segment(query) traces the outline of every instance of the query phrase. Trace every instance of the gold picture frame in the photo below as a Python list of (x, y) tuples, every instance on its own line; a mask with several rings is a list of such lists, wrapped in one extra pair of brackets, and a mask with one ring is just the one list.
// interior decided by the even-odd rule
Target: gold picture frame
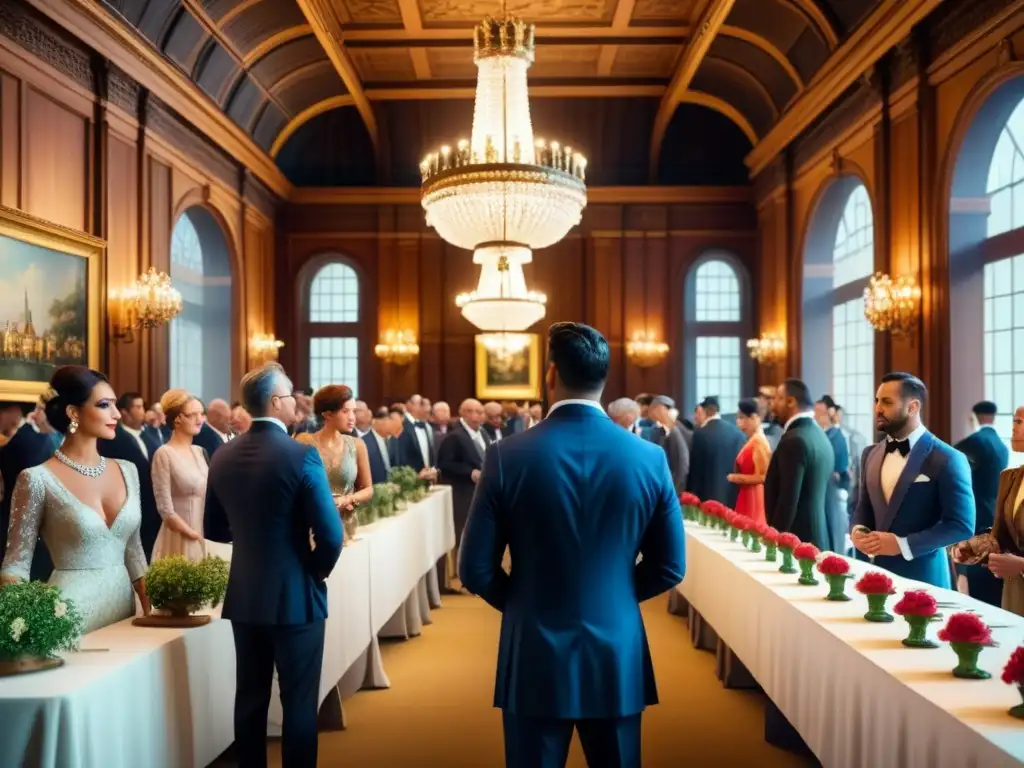
[(529, 337), (528, 344), (519, 352), (514, 353), (505, 360), (487, 347), (486, 339), (495, 334), (477, 334), (475, 338), (476, 392), (478, 398), (482, 400), (538, 400), (541, 396), (540, 345), (539, 334), (515, 334)]
[[(16, 294), (16, 300), (6, 302), (0, 316), (0, 401), (34, 402), (45, 391), (53, 371), (61, 365), (76, 363), (99, 369), (101, 357), (101, 288), (105, 242), (90, 235), (43, 220), (14, 209), (0, 206), (0, 283)], [(32, 296), (42, 306), (32, 306)]]

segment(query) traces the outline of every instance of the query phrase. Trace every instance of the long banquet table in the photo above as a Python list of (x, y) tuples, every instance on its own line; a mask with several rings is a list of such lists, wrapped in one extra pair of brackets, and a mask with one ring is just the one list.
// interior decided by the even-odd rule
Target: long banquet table
[[(991, 626), (999, 647), (983, 650), (979, 665), (994, 675), (988, 681), (960, 680), (950, 675), (957, 658), (947, 644), (935, 650), (908, 649), (900, 644), (908, 629), (901, 617), (891, 624), (865, 622), (866, 600), (849, 585), (850, 602), (825, 601), (827, 587), (822, 576), (819, 587), (798, 585), (797, 576), (778, 573), (779, 563), (771, 563), (718, 533), (687, 522), (687, 572), (678, 590), (742, 663), (823, 764), (831, 768), (898, 766), (905, 768), (996, 768), (1024, 763), (1024, 723), (1007, 715), (1008, 708), (1021, 701), (1016, 689), (998, 678), (1012, 651), (1024, 640), (1024, 619), (961, 594), (893, 576), (897, 594), (890, 600), (889, 609), (906, 589), (928, 589), (942, 602), (952, 602), (977, 612)], [(873, 568), (866, 563), (851, 561), (855, 575)], [(933, 635), (943, 624), (938, 622), (928, 631)], [(947, 616), (960, 609), (940, 609)]]
[[(134, 627), (129, 619), (84, 636), (80, 652), (65, 654), (66, 664), (57, 670), (0, 679), (0, 766), (63, 768), (179, 768), (208, 765), (233, 742), (233, 704), (235, 685), (235, 657), (230, 622), (220, 620), (217, 608), (212, 623), (190, 630)], [(404, 636), (415, 635), (429, 618), (429, 608), (440, 606), (435, 564), (455, 544), (450, 488), (437, 486), (426, 499), (397, 516), (360, 529), (357, 540), (346, 547), (328, 582), (329, 607), (321, 686), (321, 703), (335, 690), (340, 698), (362, 688), (388, 686), (377, 648), (377, 633), (389, 626), (404, 628)], [(281, 713), (276, 693), (271, 704), (269, 732), (279, 732)], [(230, 546), (211, 544), (211, 552), (230, 558)]]

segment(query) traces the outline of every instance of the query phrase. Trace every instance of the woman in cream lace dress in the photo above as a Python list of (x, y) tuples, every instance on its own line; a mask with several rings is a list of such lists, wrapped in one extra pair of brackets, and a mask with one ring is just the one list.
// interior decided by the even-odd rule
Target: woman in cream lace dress
[(109, 462), (98, 454), (97, 439), (113, 439), (119, 415), (115, 394), (103, 374), (82, 366), (65, 366), (55, 371), (46, 397), (46, 415), (50, 424), (66, 438), (52, 459), (20, 473), (13, 492), (8, 544), (0, 578), (5, 583), (28, 580), (38, 537), (43, 536), (55, 567), (48, 582), (60, 588), (64, 598), (72, 602), (84, 621), (87, 633), (135, 615), (134, 589), (146, 614), (150, 610), (144, 579), (147, 565), (140, 538), (141, 515), (139, 481), (136, 468), (129, 462), (117, 460)]
[(172, 430), (169, 440), (154, 453), (151, 465), (151, 475), (157, 509), (163, 521), (154, 546), (152, 560), (181, 554), (194, 562), (206, 556), (206, 546), (203, 534), (203, 519), (208, 471), (208, 463), (203, 449), (193, 444), (193, 438), (199, 433), (202, 423), (203, 407), (199, 400), (181, 389), (173, 389), (164, 394), (160, 401), (161, 407)]
[(296, 434), (296, 440), (316, 447), (322, 459), (336, 504), (343, 521), (346, 541), (350, 541), (355, 533), (357, 525), (355, 510), (357, 506), (370, 500), (373, 492), (367, 449), (362, 440), (350, 435), (355, 423), (355, 402), (351, 389), (341, 385), (329, 385), (318, 390), (314, 397), (314, 412), (323, 425), (318, 432)]

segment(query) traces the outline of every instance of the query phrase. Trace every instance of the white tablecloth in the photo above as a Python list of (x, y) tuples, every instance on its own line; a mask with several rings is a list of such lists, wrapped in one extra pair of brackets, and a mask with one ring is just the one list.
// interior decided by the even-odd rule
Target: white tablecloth
[[(189, 630), (133, 627), (129, 619), (85, 636), (82, 648), (107, 650), (66, 654), (67, 664), (57, 670), (0, 679), (0, 766), (44, 766), (51, 768), (182, 768), (208, 765), (233, 742), (233, 705), (235, 686), (234, 646), (230, 624), (217, 618), (209, 625)], [(377, 630), (409, 602), (419, 603), (437, 559), (454, 546), (451, 493), (448, 487), (436, 487), (429, 497), (404, 513), (359, 531), (359, 539), (346, 547), (328, 582), (329, 607), (321, 687), (321, 702), (357, 660), (369, 666), (380, 663), (375, 652)], [(281, 710), (275, 686), (270, 715), (270, 733), (280, 732)], [(230, 546), (210, 543), (210, 552), (230, 559)]]
[[(866, 599), (848, 585), (851, 602), (826, 602), (827, 585), (819, 573), (820, 586), (799, 586), (796, 575), (778, 574), (779, 563), (770, 563), (717, 533), (687, 523), (687, 573), (679, 590), (734, 652), (827, 768), (899, 766), (903, 768), (995, 768), (1019, 765), (1024, 759), (1024, 722), (1008, 717), (1007, 709), (1021, 700), (1015, 688), (1002, 683), (999, 676), (1013, 649), (1024, 640), (1024, 619), (959, 594), (893, 576), (897, 592), (888, 603), (889, 611), (905, 590), (927, 588), (942, 602), (956, 602), (977, 611), (988, 624), (1009, 626), (992, 632), (1000, 647), (983, 650), (979, 665), (994, 675), (990, 681), (959, 680), (951, 675), (957, 657), (947, 645), (935, 650), (910, 649), (900, 645), (909, 628), (900, 616), (891, 624), (865, 622)], [(852, 571), (859, 574), (873, 567), (853, 561)], [(929, 631), (932, 636), (943, 624), (937, 621)], [(955, 609), (941, 608), (948, 617)]]

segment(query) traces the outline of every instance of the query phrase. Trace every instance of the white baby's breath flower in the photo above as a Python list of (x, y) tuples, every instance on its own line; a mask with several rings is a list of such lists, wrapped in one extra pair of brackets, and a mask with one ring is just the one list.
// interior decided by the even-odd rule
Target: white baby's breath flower
[(60, 601), (56, 601), (54, 609), (54, 614), (56, 618), (63, 618), (67, 613), (67, 603)]
[(26, 622), (23, 618), (19, 617), (13, 620), (11, 624), (10, 631), (11, 636), (15, 642), (19, 642), (22, 635), (27, 631), (28, 627)]

